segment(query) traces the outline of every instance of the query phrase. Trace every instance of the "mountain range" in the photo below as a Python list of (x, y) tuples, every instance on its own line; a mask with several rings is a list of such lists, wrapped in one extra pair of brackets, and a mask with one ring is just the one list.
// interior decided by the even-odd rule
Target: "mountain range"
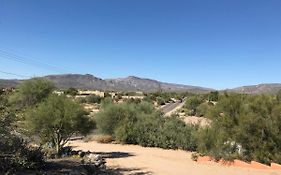
[[(49, 80), (54, 83), (57, 88), (62, 89), (66, 89), (72, 87), (79, 89), (97, 90), (110, 91), (132, 91), (155, 92), (182, 92), (205, 93), (209, 92), (215, 90), (215, 89), (196, 86), (185, 85), (169, 83), (162, 82), (155, 80), (150, 79), (131, 76), (125, 78), (109, 79), (102, 79), (89, 74), (82, 75), (80, 74), (63, 74), (59, 75), (50, 75), (43, 77)], [(281, 90), (281, 84), (259, 84), (261, 85), (245, 86), (232, 89), (227, 89), (226, 91), (241, 93), (251, 94), (268, 93), (275, 93)], [(0, 87), (4, 88), (9, 87), (15, 87), (25, 80), (9, 79), (0, 79)]]

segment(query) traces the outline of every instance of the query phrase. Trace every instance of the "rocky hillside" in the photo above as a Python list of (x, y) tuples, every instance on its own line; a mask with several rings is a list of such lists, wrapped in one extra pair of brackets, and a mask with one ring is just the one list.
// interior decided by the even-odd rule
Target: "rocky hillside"
[(174, 92), (183, 92), (187, 91), (194, 92), (205, 92), (210, 91), (213, 89), (199, 87), (186, 85), (182, 85), (169, 83), (165, 83), (150, 79), (141, 78), (132, 76), (130, 76), (126, 78), (113, 79), (109, 79), (105, 80), (107, 83), (108, 87), (109, 87), (114, 90), (133, 91), (155, 92), (160, 91), (169, 92), (173, 91)]
[[(84, 75), (76, 74), (65, 74), (63, 75), (51, 75), (44, 77), (51, 81), (55, 84), (57, 88), (64, 89), (71, 87), (80, 89), (99, 90), (127, 91), (134, 91), (153, 92), (157, 92), (161, 91), (166, 92), (196, 92), (200, 93), (207, 92), (211, 91), (212, 89), (194, 86), (182, 85), (161, 82), (154, 80), (149, 79), (130, 76), (126, 78), (110, 79), (104, 79), (106, 80), (101, 79), (89, 74)], [(0, 80), (0, 87), (13, 87), (20, 83), (20, 82), (25, 80)]]
[(20, 80), (15, 80), (17, 79), (10, 80), (4, 79), (0, 79), (0, 88), (8, 88), (15, 87), (22, 81)]
[(57, 88), (64, 89), (71, 87), (73, 87), (79, 89), (99, 90), (106, 89), (107, 83), (103, 80), (92, 75), (88, 74), (84, 75), (76, 74), (65, 74), (61, 75), (50, 75), (45, 77), (43, 77), (48, 79), (51, 81), (55, 84)]
[[(84, 75), (78, 74), (64, 74), (62, 75), (51, 75), (44, 77), (48, 79), (54, 83), (57, 88), (64, 89), (71, 87), (80, 89), (99, 90), (125, 91), (134, 91), (153, 92), (157, 92), (161, 91), (166, 92), (187, 92), (202, 93), (212, 91), (215, 89), (193, 86), (176, 84), (160, 82), (156, 80), (131, 76), (125, 78), (109, 79), (101, 79), (89, 74)], [(245, 86), (232, 89), (228, 89), (225, 91), (231, 92), (251, 94), (270, 93), (275, 93), (281, 90), (281, 84), (274, 83), (276, 84), (264, 84), (249, 86)], [(24, 80), (0, 80), (0, 87), (15, 87)]]
[(280, 89), (281, 91), (281, 84), (276, 83), (274, 84), (262, 84), (249, 86), (245, 86), (232, 89), (228, 90), (228, 91), (240, 93), (250, 94), (254, 94), (269, 93), (273, 93), (271, 94), (277, 93)]

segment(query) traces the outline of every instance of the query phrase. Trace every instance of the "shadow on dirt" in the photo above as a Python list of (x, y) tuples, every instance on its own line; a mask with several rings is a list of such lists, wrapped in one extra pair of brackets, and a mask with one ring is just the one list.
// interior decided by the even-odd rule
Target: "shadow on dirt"
[(154, 173), (147, 171), (145, 171), (139, 168), (118, 168), (114, 169), (108, 169), (107, 172), (109, 175), (121, 175), (125, 174), (134, 175), (151, 175)]
[(134, 156), (136, 156), (130, 153), (124, 152), (95, 152), (93, 153), (101, 156), (106, 159), (112, 159), (125, 158)]

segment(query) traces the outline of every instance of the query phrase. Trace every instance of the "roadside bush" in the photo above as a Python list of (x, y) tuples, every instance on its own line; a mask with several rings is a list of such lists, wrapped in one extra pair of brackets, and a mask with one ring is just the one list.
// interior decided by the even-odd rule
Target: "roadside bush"
[(86, 98), (86, 102), (89, 103), (95, 103), (100, 104), (102, 99), (100, 96), (95, 95), (91, 95), (87, 97)]
[(87, 102), (86, 98), (82, 97), (78, 97), (80, 98), (76, 98), (76, 101), (79, 103), (87, 103)]
[(197, 113), (197, 109), (201, 103), (202, 104), (204, 101), (204, 100), (201, 96), (197, 95), (190, 97), (187, 99), (185, 104), (184, 107), (185, 108), (189, 110), (188, 115), (193, 116), (195, 116)]
[(206, 127), (208, 128), (201, 128), (196, 134), (197, 144), (198, 148), (198, 152), (203, 155), (208, 155), (212, 157), (216, 160), (221, 160), (219, 159), (224, 158), (224, 160), (233, 160), (235, 157), (238, 158), (237, 149), (237, 145), (233, 144), (235, 142), (232, 142), (228, 141), (228, 136), (224, 134), (226, 133), (218, 132), (218, 130), (211, 127)]
[(193, 135), (196, 130), (196, 126), (191, 125), (187, 125), (181, 120), (175, 116), (170, 118), (165, 118), (165, 120), (159, 134), (162, 142), (160, 147), (167, 149), (181, 149), (185, 150), (194, 151), (197, 149), (197, 146)]
[(69, 88), (64, 91), (65, 96), (66, 95), (76, 96), (78, 94), (78, 90), (72, 87)]
[(141, 101), (143, 100), (139, 99), (130, 98), (128, 99), (123, 100), (128, 103), (133, 103), (137, 104), (141, 103)]
[(165, 105), (165, 100), (163, 98), (159, 97), (157, 97), (156, 100), (158, 105)]
[(219, 97), (219, 92), (217, 91), (212, 91), (214, 92), (210, 92), (208, 98), (209, 101), (218, 101)]
[(209, 128), (200, 129), (197, 136), (198, 151), (203, 154), (211, 155), (217, 159), (223, 158), (226, 160), (230, 160), (236, 158), (248, 161), (254, 160), (263, 163), (269, 164), (272, 162), (281, 163), (281, 140), (279, 134), (281, 131), (280, 119), (281, 121), (281, 104), (278, 102), (276, 97), (268, 95), (252, 95), (230, 94), (225, 94), (220, 97), (218, 102), (208, 113), (208, 117), (212, 119), (212, 122)]
[(112, 98), (111, 97), (107, 97), (101, 100), (101, 107), (104, 108), (108, 105), (110, 105), (114, 103)]
[(112, 105), (108, 106), (104, 109), (96, 116), (96, 120), (98, 128), (104, 133), (113, 135), (118, 141), (125, 143), (132, 144), (136, 144), (147, 147), (159, 147), (167, 149), (173, 149), (196, 150), (196, 143), (194, 137), (194, 133), (197, 129), (196, 127), (191, 125), (187, 125), (177, 117), (165, 118), (162, 116), (161, 112), (155, 110), (150, 103), (143, 102), (139, 104), (131, 103)]
[(160, 126), (162, 125), (163, 121), (160, 117), (160, 113), (151, 113), (147, 114), (143, 113), (139, 113), (139, 115), (132, 115), (124, 120), (118, 128), (116, 129), (115, 134), (116, 138), (122, 142), (132, 144), (138, 144), (142, 146), (146, 146), (151, 147), (156, 146), (160, 147), (159, 135), (158, 137)]
[(272, 162), (281, 163), (281, 140), (280, 136), (281, 130), (281, 106), (278, 95), (274, 96), (270, 95), (247, 95), (230, 93), (226, 93), (219, 96), (219, 100), (215, 105), (211, 102), (204, 102), (200, 96), (194, 96), (188, 103), (192, 108), (196, 107), (196, 114), (213, 120), (208, 126), (201, 128), (199, 126), (187, 125), (176, 116), (165, 118), (161, 112), (155, 110), (151, 104), (142, 102), (138, 104), (134, 103), (112, 104), (103, 107), (101, 112), (97, 116), (97, 125), (101, 131), (112, 136), (123, 143), (134, 144), (151, 147), (159, 147), (167, 149), (180, 149), (193, 151), (197, 151), (199, 155), (208, 155), (217, 160), (223, 159), (227, 160), (240, 159), (248, 161), (254, 160), (263, 163), (269, 164)]
[(207, 114), (213, 106), (214, 106), (212, 102), (207, 102), (200, 104), (196, 109), (196, 116), (199, 117), (203, 117), (207, 115)]
[(121, 121), (125, 119), (126, 117), (131, 116), (134, 112), (133, 107), (132, 109), (131, 105), (125, 104), (108, 104), (104, 106), (102, 107), (104, 107), (101, 112), (98, 113), (95, 118), (97, 125), (98, 129), (103, 133), (106, 134), (113, 135), (117, 127), (120, 125)]
[(99, 96), (92, 94), (94, 95), (90, 95), (86, 97), (81, 97), (77, 98), (77, 102), (82, 103), (88, 103), (93, 104), (97, 103), (95, 104), (100, 104), (102, 102), (102, 98)]

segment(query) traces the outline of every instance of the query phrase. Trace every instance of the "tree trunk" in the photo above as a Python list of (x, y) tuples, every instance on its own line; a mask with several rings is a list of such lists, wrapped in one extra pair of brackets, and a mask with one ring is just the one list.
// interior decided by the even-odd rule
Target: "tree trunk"
[(61, 156), (61, 151), (59, 143), (56, 143), (56, 154), (57, 152), (56, 158), (60, 158)]
[(61, 156), (61, 137), (59, 133), (56, 133), (55, 146), (56, 151), (57, 155), (57, 158), (60, 158)]

